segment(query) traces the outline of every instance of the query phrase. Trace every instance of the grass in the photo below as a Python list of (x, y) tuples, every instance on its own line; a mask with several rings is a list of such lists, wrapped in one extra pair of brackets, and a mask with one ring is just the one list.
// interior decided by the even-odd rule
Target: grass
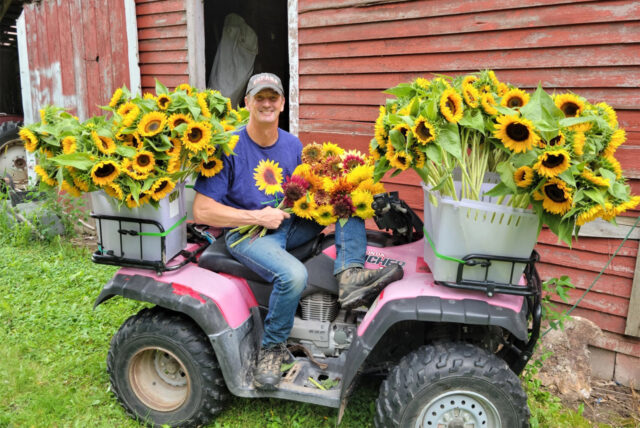
[[(31, 240), (28, 234), (7, 233), (0, 225), (0, 352), (0, 427), (46, 427), (53, 426), (76, 427), (138, 427), (138, 423), (126, 416), (110, 391), (105, 361), (110, 339), (125, 319), (146, 305), (117, 297), (93, 310), (93, 301), (117, 268), (91, 264), (89, 251), (55, 239), (48, 243)], [(223, 428), (268, 427), (335, 427), (338, 410), (314, 405), (270, 399), (251, 399), (233, 398), (226, 409), (210, 426)], [(533, 386), (533, 390), (529, 391), (534, 427), (594, 427), (577, 412), (570, 411)], [(374, 404), (377, 396), (378, 383), (372, 381), (362, 384), (350, 400), (341, 427), (373, 427)]]

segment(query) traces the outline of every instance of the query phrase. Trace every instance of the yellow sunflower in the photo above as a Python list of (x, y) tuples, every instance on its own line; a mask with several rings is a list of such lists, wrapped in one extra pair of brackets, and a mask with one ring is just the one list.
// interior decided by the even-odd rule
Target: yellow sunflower
[(576, 132), (581, 132), (585, 133), (592, 129), (592, 123), (590, 122), (584, 122), (582, 123), (581, 123), (569, 126), (569, 130)]
[(302, 153), (302, 161), (307, 164), (314, 165), (322, 161), (323, 157), (323, 153), (322, 144), (317, 143), (313, 142), (308, 144), (303, 148)]
[(478, 90), (471, 84), (463, 85), (463, 95), (464, 99), (468, 106), (474, 108), (478, 107), (480, 100), (480, 94)]
[(117, 106), (117, 105), (120, 101), (123, 94), (123, 90), (119, 87), (114, 93), (109, 103), (109, 107), (113, 108)]
[(495, 108), (496, 104), (495, 100), (492, 94), (487, 92), (488, 93), (483, 93), (481, 96), (481, 104), (483, 109), (486, 113), (490, 115), (494, 115), (498, 114), (498, 110)]
[(223, 161), (215, 157), (210, 157), (207, 162), (203, 161), (200, 165), (199, 171), (202, 175), (206, 177), (213, 177), (223, 169)]
[(366, 220), (367, 219), (372, 218), (375, 213), (371, 206), (373, 202), (373, 196), (371, 193), (364, 191), (356, 190), (351, 193), (351, 197), (355, 210), (354, 215)]
[[(137, 202), (132, 194), (128, 194), (125, 198), (125, 202), (128, 208), (132, 209), (135, 208), (142, 206), (144, 203), (142, 199), (143, 198), (139, 198)], [(148, 201), (148, 196), (147, 199)]]
[(574, 134), (572, 148), (575, 155), (578, 156), (582, 156), (584, 153), (584, 146), (586, 142), (586, 137), (584, 133), (582, 132), (577, 132)]
[(414, 147), (411, 151), (411, 153), (413, 157), (413, 167), (417, 168), (418, 169), (422, 169), (424, 166), (426, 162), (426, 154), (419, 149), (418, 147)]
[(584, 179), (593, 184), (600, 187), (609, 187), (610, 183), (608, 179), (602, 177), (597, 175), (592, 171), (590, 169), (585, 167), (581, 174)]
[(340, 156), (344, 153), (344, 149), (343, 149), (336, 144), (330, 142), (326, 142), (322, 144), (322, 152), (325, 159), (332, 156)]
[(123, 200), (124, 198), (124, 193), (122, 189), (118, 184), (114, 182), (111, 182), (104, 185), (103, 189), (107, 195), (108, 195), (118, 200)]
[(618, 160), (612, 155), (610, 156), (606, 156), (602, 157), (602, 162), (604, 167), (615, 172), (616, 176), (618, 179), (622, 178), (622, 169), (620, 164)]
[(27, 151), (32, 153), (36, 151), (38, 144), (38, 140), (34, 133), (32, 133), (29, 129), (24, 128), (19, 130), (19, 137), (23, 140), (25, 147)]
[(382, 150), (379, 146), (375, 147), (373, 145), (374, 140), (372, 140), (372, 141), (369, 145), (368, 149), (370, 156), (374, 159), (372, 160), (376, 161), (380, 160), (384, 155), (384, 153)]
[(61, 184), (61, 188), (66, 192), (75, 197), (80, 197), (82, 192), (71, 183), (70, 184), (67, 180), (63, 180)]
[(428, 89), (430, 87), (430, 83), (428, 79), (422, 78), (416, 78), (415, 81), (416, 84), (420, 87), (424, 89)]
[(428, 120), (421, 115), (415, 120), (412, 130), (414, 135), (418, 141), (420, 143), (424, 145), (429, 143), (435, 140), (436, 134), (433, 126), (427, 121)]
[(572, 203), (572, 190), (565, 182), (557, 178), (552, 178), (543, 185), (542, 190), (542, 194), (544, 198), (542, 202), (543, 207), (546, 211), (554, 214), (563, 215), (571, 209)]
[(499, 88), (501, 82), (498, 80), (493, 70), (489, 70), (488, 73), (488, 75), (493, 84), (496, 88)]
[(320, 205), (313, 211), (312, 216), (315, 221), (319, 224), (323, 226), (327, 226), (334, 223), (338, 220), (334, 213), (333, 206), (329, 205)]
[(617, 115), (614, 109), (606, 103), (605, 102), (601, 102), (596, 105), (596, 106), (600, 108), (603, 112), (605, 117), (606, 122), (607, 121), (611, 128), (616, 128), (618, 125)]
[(192, 88), (189, 84), (185, 83), (183, 83), (177, 86), (176, 90), (181, 90), (186, 92), (188, 96), (192, 94)]
[(348, 172), (346, 177), (349, 182), (355, 185), (359, 184), (363, 181), (373, 177), (374, 167), (373, 165), (358, 165)]
[(76, 142), (76, 138), (72, 136), (66, 136), (62, 141), (62, 150), (64, 154), (70, 154), (75, 153), (77, 147)]
[(154, 182), (149, 190), (149, 194), (154, 200), (158, 201), (162, 199), (170, 193), (175, 187), (175, 183), (171, 178), (167, 177), (163, 177), (158, 179)]
[(182, 142), (185, 148), (194, 153), (204, 149), (211, 138), (212, 135), (210, 127), (203, 122), (190, 122), (182, 137)]
[(227, 146), (231, 152), (233, 152), (239, 140), (239, 135), (232, 135), (230, 138), (228, 144), (227, 142)]
[(120, 167), (122, 172), (123, 172), (130, 177), (136, 180), (144, 180), (148, 177), (149, 173), (141, 173), (134, 169), (132, 160), (128, 158), (124, 158), (121, 162)]
[(530, 167), (525, 165), (517, 169), (514, 174), (514, 179), (517, 186), (523, 188), (527, 188), (532, 184), (534, 176), (534, 170)]
[(456, 90), (452, 88), (447, 88), (443, 93), (440, 99), (440, 110), (445, 119), (450, 122), (455, 123), (459, 122), (463, 115), (463, 110), (462, 99), (460, 95)]
[(517, 109), (524, 106), (529, 102), (530, 98), (529, 94), (522, 90), (517, 88), (515, 88), (507, 91), (502, 98), (501, 105), (506, 107), (511, 108)]
[(111, 160), (105, 160), (95, 164), (91, 170), (91, 176), (94, 184), (99, 186), (103, 186), (107, 184), (112, 182), (119, 176), (120, 172), (120, 166), (115, 162)]
[(156, 99), (156, 103), (161, 110), (166, 110), (169, 106), (171, 103), (171, 99), (168, 95), (164, 94), (160, 94)]
[(598, 218), (603, 209), (601, 205), (595, 204), (584, 211), (577, 215), (576, 220), (576, 225), (581, 226)]
[(178, 126), (184, 123), (189, 123), (192, 121), (189, 115), (180, 113), (176, 113), (169, 116), (168, 121), (169, 128), (172, 130), (176, 128)]
[(179, 157), (171, 157), (169, 160), (167, 167), (167, 173), (169, 174), (173, 174), (179, 172), (181, 168), (181, 164), (180, 159)]
[(282, 172), (282, 168), (280, 168), (278, 163), (271, 160), (266, 160), (262, 159), (254, 170), (255, 172), (253, 177), (259, 190), (264, 192), (268, 195), (274, 195), (277, 193), (282, 192), (281, 184), (283, 179)]
[(116, 152), (116, 146), (115, 142), (111, 138), (98, 135), (96, 131), (91, 132), (93, 142), (100, 152), (106, 155), (110, 155)]
[(373, 178), (370, 178), (363, 181), (358, 185), (357, 190), (366, 191), (374, 195), (385, 192), (386, 191), (383, 184), (380, 182), (374, 182)]
[(538, 161), (534, 164), (533, 168), (539, 175), (550, 178), (557, 176), (566, 170), (570, 165), (570, 155), (565, 149), (559, 149), (561, 150), (545, 151), (538, 157)]
[(534, 131), (534, 126), (532, 122), (527, 119), (514, 116), (506, 116), (504, 115), (497, 118), (497, 124), (495, 127), (494, 136), (502, 141), (503, 144), (510, 150), (516, 153), (522, 153), (531, 150), (535, 144), (539, 141), (539, 137)]
[(614, 131), (606, 147), (602, 153), (605, 156), (613, 156), (618, 147), (623, 144), (626, 140), (626, 134), (624, 129), (618, 129)]
[[(408, 136), (411, 132), (411, 128), (408, 124), (404, 123), (399, 123), (393, 127), (393, 129), (400, 132), (403, 136), (406, 142), (408, 138)], [(389, 146), (392, 143), (388, 142)]]
[(38, 165), (36, 165), (34, 169), (37, 175), (40, 176), (41, 180), (51, 187), (54, 187), (58, 185), (58, 182), (50, 176), (47, 172), (42, 166)]
[(167, 117), (164, 113), (156, 111), (151, 112), (146, 114), (141, 118), (139, 124), (138, 122), (137, 130), (140, 135), (144, 137), (149, 137), (154, 136), (162, 132), (165, 126), (167, 121)]
[(80, 177), (73, 177), (73, 182), (75, 186), (79, 189), (84, 192), (88, 192), (89, 190), (89, 184)]
[(155, 164), (155, 159), (153, 153), (149, 151), (144, 150), (137, 153), (134, 157), (132, 163), (134, 169), (138, 172), (144, 174), (153, 171)]
[(303, 196), (293, 203), (292, 212), (299, 217), (307, 219), (313, 219), (313, 213), (316, 208), (316, 203), (311, 199), (307, 200), (307, 196)]
[(468, 75), (464, 77), (462, 83), (462, 87), (473, 84), (474, 82), (478, 80), (477, 76), (472, 75)]
[(204, 117), (209, 118), (211, 117), (211, 111), (209, 110), (207, 98), (207, 94), (206, 92), (202, 92), (197, 94), (197, 101), (199, 106), (201, 110), (201, 113)]
[(615, 207), (616, 215), (616, 216), (628, 210), (635, 209), (638, 204), (640, 204), (640, 196), (634, 196), (628, 201), (624, 202), (619, 205)]
[(140, 112), (140, 108), (135, 104), (131, 102), (126, 102), (118, 108), (117, 113), (119, 115), (122, 117), (122, 124), (124, 127), (128, 127), (132, 125), (137, 118)]
[(374, 135), (375, 139), (380, 147), (386, 147), (386, 140), (388, 137), (388, 135), (384, 125), (384, 119), (386, 115), (386, 109), (384, 106), (380, 106), (379, 109), (380, 110), (379, 115), (375, 122), (374, 129)]
[(565, 117), (578, 117), (583, 111), (585, 106), (584, 101), (580, 99), (577, 95), (567, 93), (555, 96), (554, 101), (555, 105), (564, 113)]
[(390, 159), (388, 158), (389, 163), (391, 166), (404, 171), (410, 167), (413, 160), (413, 156), (411, 154), (401, 150), (397, 150)]
[(180, 139), (176, 138), (173, 138), (169, 140), (172, 144), (172, 147), (168, 150), (165, 153), (171, 157), (178, 157), (180, 156), (182, 144)]

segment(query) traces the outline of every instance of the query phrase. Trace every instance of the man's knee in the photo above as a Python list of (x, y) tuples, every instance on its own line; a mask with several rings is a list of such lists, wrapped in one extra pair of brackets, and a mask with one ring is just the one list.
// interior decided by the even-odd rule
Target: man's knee
[(293, 263), (287, 266), (286, 272), (281, 276), (283, 284), (287, 290), (293, 293), (301, 294), (305, 287), (308, 279), (308, 273), (306, 267), (300, 262), (296, 263)]

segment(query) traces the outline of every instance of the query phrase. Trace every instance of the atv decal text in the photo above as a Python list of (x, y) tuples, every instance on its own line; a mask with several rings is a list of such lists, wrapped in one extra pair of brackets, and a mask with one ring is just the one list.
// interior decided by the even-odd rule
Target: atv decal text
[(368, 252), (366, 255), (366, 262), (372, 264), (376, 264), (380, 266), (385, 267), (391, 264), (397, 264), (403, 267), (406, 263), (404, 261), (387, 258), (383, 253), (375, 252)]

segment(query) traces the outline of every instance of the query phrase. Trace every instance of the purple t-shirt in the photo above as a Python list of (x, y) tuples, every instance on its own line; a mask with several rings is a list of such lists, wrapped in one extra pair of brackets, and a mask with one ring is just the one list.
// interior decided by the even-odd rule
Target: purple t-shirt
[(212, 177), (199, 176), (194, 186), (195, 190), (225, 205), (248, 210), (261, 209), (268, 205), (276, 206), (282, 198), (282, 194), (272, 195), (267, 195), (259, 189), (254, 178), (255, 169), (262, 160), (270, 160), (277, 163), (282, 170), (282, 177), (291, 176), (297, 165), (301, 163), (302, 144), (297, 137), (283, 130), (278, 127), (278, 139), (275, 144), (268, 147), (261, 147), (250, 138), (245, 127), (238, 132), (239, 139), (234, 149), (235, 155), (223, 156), (223, 168), (219, 173)]

